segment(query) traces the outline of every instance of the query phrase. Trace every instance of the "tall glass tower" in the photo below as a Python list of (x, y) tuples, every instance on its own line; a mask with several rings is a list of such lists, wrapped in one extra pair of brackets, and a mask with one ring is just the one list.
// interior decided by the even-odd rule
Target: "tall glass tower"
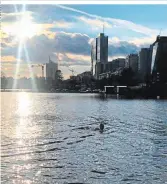
[[(99, 74), (104, 73), (106, 71), (106, 67), (108, 62), (108, 36), (104, 36), (106, 35), (104, 33), (100, 33), (99, 37), (98, 37), (92, 42), (91, 59), (92, 63), (92, 67), (96, 67), (95, 68), (95, 70), (94, 74), (96, 79), (100, 78), (99, 77)], [(93, 68), (92, 69), (93, 72)]]
[(163, 36), (158, 36), (155, 42), (153, 43), (152, 48), (152, 53), (151, 70), (152, 78), (153, 82), (156, 82), (167, 83), (167, 37)]

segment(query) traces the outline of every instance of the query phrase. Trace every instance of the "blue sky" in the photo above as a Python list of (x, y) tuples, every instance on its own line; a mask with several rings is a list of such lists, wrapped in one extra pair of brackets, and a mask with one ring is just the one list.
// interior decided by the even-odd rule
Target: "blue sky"
[[(18, 61), (20, 62), (20, 76), (29, 76), (26, 63), (47, 63), (49, 54), (53, 61), (59, 61), (60, 65), (69, 65), (78, 73), (82, 72), (86, 70), (90, 70), (90, 45), (92, 41), (102, 31), (103, 23), (105, 28), (105, 32), (109, 37), (109, 61), (118, 57), (124, 57), (131, 53), (137, 53), (141, 47), (148, 47), (155, 39), (160, 30), (162, 35), (167, 35), (167, 5), (26, 5), (24, 11), (22, 5), (2, 5), (2, 29), (3, 33), (2, 40), (2, 68), (7, 75), (14, 75)], [(60, 66), (66, 79), (70, 73), (66, 66)], [(40, 71), (35, 71), (38, 75)]]
[(84, 11), (88, 13), (99, 15), (105, 17), (110, 17), (132, 21), (138, 24), (143, 24), (141, 25), (147, 26), (151, 28), (166, 28), (165, 21), (167, 25), (167, 18), (166, 20), (167, 12), (167, 6), (161, 5), (139, 5), (135, 4), (137, 5), (67, 5), (70, 7), (75, 8), (79, 10)]

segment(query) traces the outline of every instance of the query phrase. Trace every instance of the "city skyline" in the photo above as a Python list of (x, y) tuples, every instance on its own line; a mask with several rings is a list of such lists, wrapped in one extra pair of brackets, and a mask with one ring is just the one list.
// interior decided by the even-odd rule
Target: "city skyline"
[[(105, 28), (105, 33), (109, 38), (109, 61), (118, 57), (126, 57), (127, 54), (140, 52), (139, 51), (141, 47), (147, 47), (154, 42), (158, 34), (167, 35), (167, 30), (165, 16), (165, 10), (166, 6), (160, 5), (79, 5), (29, 5), (25, 6), (17, 5), (2, 5), (2, 48), (1, 66), (4, 73), (9, 76), (14, 76), (16, 72), (14, 71), (19, 70), (17, 75), (24, 76), (30, 76), (29, 73), (30, 68), (26, 65), (33, 63), (47, 63), (50, 55), (53, 61), (60, 60), (59, 64), (67, 65), (68, 64), (78, 73), (80, 73), (91, 69), (90, 49), (92, 40), (101, 32), (103, 31), (103, 24)], [(67, 67), (59, 67), (62, 71), (65, 78), (68, 78), (71, 73)], [(41, 75), (41, 70), (37, 68), (34, 74)], [(157, 12), (158, 16), (154, 16), (155, 12)], [(20, 67), (18, 67), (18, 61), (20, 62)]]

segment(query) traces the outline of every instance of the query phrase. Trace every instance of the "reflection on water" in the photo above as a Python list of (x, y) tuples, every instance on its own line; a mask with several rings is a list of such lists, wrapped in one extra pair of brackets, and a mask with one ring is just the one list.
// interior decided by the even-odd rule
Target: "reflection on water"
[(20, 95), (18, 97), (18, 110), (17, 114), (21, 115), (20, 116), (20, 117), (27, 116), (30, 114), (30, 107), (32, 104), (32, 102), (30, 100), (30, 95), (29, 97), (28, 93), (20, 93)]
[(29, 125), (29, 121), (27, 121), (28, 117), (30, 114), (30, 107), (31, 103), (30, 98), (28, 94), (29, 93), (20, 93), (20, 95), (18, 97), (18, 109), (16, 113), (19, 117), (19, 120), (17, 125), (16, 126), (16, 137), (19, 138), (18, 143), (18, 144), (22, 144), (22, 145), (24, 144), (23, 139), (25, 134), (26, 136), (26, 132), (27, 130)]
[[(97, 95), (85, 94), (56, 94), (22, 93), (1, 93), (2, 105), (2, 115), (1, 132), (2, 144), (1, 148), (2, 162), (2, 183), (58, 183), (118, 183), (122, 184), (127, 183), (144, 183), (161, 184), (167, 182), (167, 119), (166, 115), (167, 109), (167, 101), (143, 100), (128, 100), (100, 99)], [(98, 128), (101, 122), (105, 124), (104, 132), (100, 133)]]

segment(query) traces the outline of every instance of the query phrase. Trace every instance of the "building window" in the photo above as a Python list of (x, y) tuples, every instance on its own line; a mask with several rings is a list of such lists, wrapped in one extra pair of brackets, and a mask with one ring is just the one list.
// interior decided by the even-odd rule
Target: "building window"
[(158, 44), (157, 42), (153, 47), (152, 57), (151, 68), (151, 73), (152, 73), (154, 69), (155, 71), (155, 61), (157, 52)]

